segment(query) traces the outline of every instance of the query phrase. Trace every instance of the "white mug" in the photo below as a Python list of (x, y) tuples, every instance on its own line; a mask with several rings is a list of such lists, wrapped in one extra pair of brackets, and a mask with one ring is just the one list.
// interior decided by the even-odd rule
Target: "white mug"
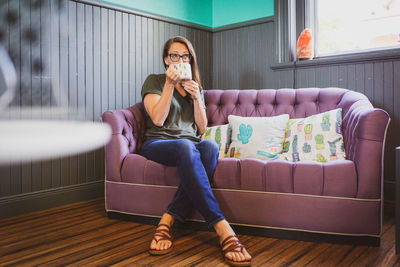
[(192, 78), (191, 66), (190, 63), (177, 63), (179, 64), (175, 64), (175, 67), (178, 72), (180, 76), (179, 80), (191, 80)]

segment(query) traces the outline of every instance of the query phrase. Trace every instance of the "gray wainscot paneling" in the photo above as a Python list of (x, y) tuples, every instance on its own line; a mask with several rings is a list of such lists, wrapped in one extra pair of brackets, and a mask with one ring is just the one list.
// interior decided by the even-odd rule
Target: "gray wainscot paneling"
[[(26, 0), (2, 0), (0, 4), (0, 17), (3, 21), (7, 13), (18, 14), (17, 22), (2, 27), (1, 45), (16, 52), (12, 56), (19, 78), (19, 90), (13, 101), (13, 106), (34, 107), (46, 108), (59, 105), (55, 100), (59, 95), (62, 103), (66, 103), (70, 111), (81, 111), (85, 120), (92, 121), (100, 121), (101, 114), (106, 110), (126, 108), (141, 100), (140, 91), (145, 78), (151, 73), (164, 73), (161, 57), (161, 50), (166, 40), (175, 35), (183, 35), (191, 40), (197, 53), (204, 88), (211, 88), (212, 50), (212, 31), (205, 28), (144, 14), (95, 1), (51, 0), (34, 1)], [(55, 158), (46, 161), (0, 166), (0, 217), (6, 217), (22, 213), (77, 201), (104, 196), (104, 148), (95, 151), (63, 158)], [(37, 27), (37, 39), (29, 41), (24, 39), (26, 31), (32, 27)], [(52, 90), (52, 83), (62, 87), (64, 94), (54, 95), (56, 91)], [(41, 61), (43, 65), (42, 71), (34, 71), (35, 60)]]

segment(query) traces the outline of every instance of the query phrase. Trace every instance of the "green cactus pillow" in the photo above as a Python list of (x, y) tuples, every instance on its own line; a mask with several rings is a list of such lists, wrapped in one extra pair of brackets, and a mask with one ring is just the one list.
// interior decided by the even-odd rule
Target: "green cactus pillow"
[(283, 150), (283, 154), (286, 159), (293, 162), (308, 160), (312, 161), (323, 162), (345, 159), (345, 155), (342, 131), (342, 109), (340, 108), (300, 119), (290, 119), (286, 129), (286, 135)]
[(285, 130), (289, 117), (287, 113), (279, 116), (269, 117), (243, 117), (231, 115), (227, 117), (232, 129), (232, 141), (229, 149), (229, 153), (228, 157), (243, 158), (255, 158), (263, 160), (270, 160), (280, 158), (283, 144)]
[(218, 145), (219, 147), (219, 158), (224, 158), (226, 155), (229, 148), (231, 137), (231, 130), (229, 124), (224, 124), (226, 125), (221, 125), (210, 127), (208, 127), (205, 133), (201, 136), (201, 140), (210, 139), (214, 140)]

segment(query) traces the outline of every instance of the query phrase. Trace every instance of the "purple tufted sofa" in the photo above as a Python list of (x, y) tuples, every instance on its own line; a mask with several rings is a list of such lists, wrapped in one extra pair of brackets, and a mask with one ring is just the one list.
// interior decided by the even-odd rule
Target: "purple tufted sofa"
[[(385, 111), (373, 107), (365, 95), (353, 91), (337, 88), (303, 88), (305, 89), (219, 90), (206, 90), (205, 97), (209, 127), (228, 123), (228, 114), (243, 116), (273, 116), (286, 113), (292, 118), (301, 118), (338, 108), (343, 108), (343, 131), (347, 160), (326, 163), (308, 162), (299, 162), (295, 163), (279, 160), (266, 162), (255, 159), (241, 159), (229, 158), (219, 159), (214, 176), (214, 186), (213, 190), (228, 221), (235, 225), (286, 233), (309, 233), (321, 236), (360, 237), (379, 243), (382, 228), (383, 178), (383, 155), (386, 132), (390, 119)], [(119, 213), (153, 217), (161, 216), (175, 193), (179, 180), (176, 167), (168, 167), (146, 159), (137, 153), (140, 147), (144, 124), (143, 107), (140, 102), (126, 109), (105, 112), (102, 117), (103, 121), (111, 125), (113, 134), (111, 140), (106, 147), (106, 212), (111, 213)], [(203, 220), (197, 212), (193, 214), (192, 220)]]

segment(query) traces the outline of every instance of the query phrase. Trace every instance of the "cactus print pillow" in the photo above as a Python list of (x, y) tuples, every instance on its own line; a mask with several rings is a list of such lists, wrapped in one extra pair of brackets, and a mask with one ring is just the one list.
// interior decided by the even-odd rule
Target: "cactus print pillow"
[(311, 116), (306, 118), (298, 119), (290, 119), (287, 126), (285, 140), (283, 148), (283, 154), (286, 159), (293, 162), (308, 160), (312, 161), (323, 162), (345, 159), (345, 155), (342, 131), (342, 108), (333, 110)]
[(280, 158), (285, 131), (289, 117), (288, 113), (279, 116), (269, 117), (243, 117), (231, 115), (227, 117), (232, 129), (232, 141), (229, 149), (229, 153), (228, 157), (243, 158), (255, 158), (263, 160), (271, 160)]
[(219, 158), (225, 158), (228, 151), (231, 139), (231, 129), (229, 124), (224, 124), (226, 125), (221, 125), (210, 127), (208, 127), (205, 133), (201, 136), (201, 140), (209, 139), (213, 140), (218, 144), (219, 148)]

